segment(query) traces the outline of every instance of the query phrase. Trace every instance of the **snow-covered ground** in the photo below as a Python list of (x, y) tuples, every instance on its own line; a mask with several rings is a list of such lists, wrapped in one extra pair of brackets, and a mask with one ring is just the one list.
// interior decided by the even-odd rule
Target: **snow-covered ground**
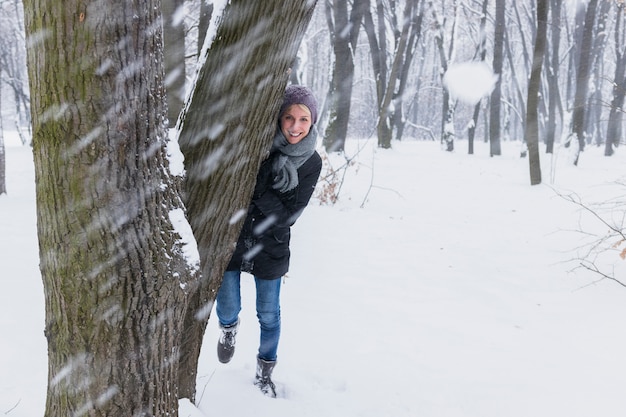
[[(258, 337), (252, 279), (243, 280), (244, 309), (235, 357), (229, 365), (218, 364), (215, 353), (218, 330), (214, 319), (209, 322), (198, 376), (198, 409), (181, 400), (180, 416), (329, 417), (555, 417), (622, 417), (626, 408), (626, 332), (626, 289), (588, 272), (571, 272), (575, 250), (584, 240), (580, 230), (603, 234), (607, 230), (582, 209), (556, 194), (574, 192), (590, 204), (624, 195), (624, 186), (614, 184), (625, 175), (626, 157), (621, 148), (613, 158), (603, 158), (601, 148), (590, 147), (582, 154), (578, 168), (570, 165), (566, 149), (542, 161), (544, 185), (529, 186), (528, 160), (518, 158), (519, 143), (504, 143), (502, 156), (489, 158), (487, 144), (477, 143), (474, 156), (466, 155), (466, 144), (459, 140), (456, 153), (442, 152), (434, 142), (395, 142), (392, 150), (377, 150), (373, 143), (353, 140), (348, 143), (350, 151), (363, 147), (343, 185), (341, 199), (335, 206), (321, 206), (314, 201), (293, 229), (293, 262), (282, 293), (283, 333), (274, 377), (282, 396), (275, 400), (264, 397), (252, 386)], [(38, 266), (33, 168), (30, 148), (18, 146), (7, 134), (7, 195), (0, 196), (0, 413), (14, 417), (43, 416), (47, 374), (43, 292)], [(624, 264), (614, 253), (617, 274), (626, 279)]]

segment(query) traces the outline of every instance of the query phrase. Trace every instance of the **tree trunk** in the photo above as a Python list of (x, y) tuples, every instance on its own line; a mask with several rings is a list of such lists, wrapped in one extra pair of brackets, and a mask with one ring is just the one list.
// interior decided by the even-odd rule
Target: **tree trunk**
[[(549, 63), (547, 67), (548, 89), (548, 115), (545, 144), (546, 146), (546, 153), (553, 153), (556, 134), (557, 109), (560, 109), (561, 96), (558, 79), (559, 81), (560, 54), (559, 56), (561, 33), (561, 18), (562, 0), (550, 0), (551, 15), (551, 53), (548, 55), (549, 59)], [(561, 114), (561, 121), (563, 119)]]
[(495, 5), (496, 10), (495, 21), (494, 43), (493, 64), (493, 71), (499, 76), (494, 89), (491, 95), (490, 104), (490, 121), (489, 125), (490, 151), (491, 156), (501, 155), (501, 122), (500, 118), (503, 59), (504, 39), (506, 27), (505, 22), (505, 0), (496, 0)]
[(585, 149), (585, 109), (587, 102), (588, 83), (590, 72), (591, 47), (593, 39), (593, 33), (597, 4), (598, 0), (589, 0), (586, 11), (578, 64), (578, 73), (576, 79), (576, 91), (574, 100), (572, 133), (578, 141), (578, 149), (574, 161), (574, 165), (577, 165), (580, 153)]
[[(6, 184), (6, 164), (5, 147), (3, 131), (3, 125), (2, 118), (0, 115), (0, 195), (7, 193)], [(0, 88), (0, 109), (2, 104), (2, 92)]]
[(165, 69), (166, 78), (165, 80), (167, 96), (167, 107), (169, 126), (174, 127), (182, 109), (185, 96), (185, 82), (186, 78), (185, 61), (185, 28), (183, 22), (176, 16), (180, 15), (179, 10), (184, 4), (183, 0), (162, 0), (163, 28)]
[[(479, 40), (479, 44), (477, 54), (479, 57), (480, 62), (484, 62), (486, 58), (486, 40), (487, 36), (486, 31), (486, 26), (488, 7), (488, 0), (483, 0), (482, 5), (482, 9), (480, 25)], [(468, 130), (468, 154), (474, 154), (474, 145), (475, 131), (478, 124), (478, 121), (480, 110), (482, 100), (475, 104), (473, 113), (472, 122)]]
[(526, 118), (525, 141), (528, 147), (531, 185), (536, 185), (541, 183), (541, 171), (539, 153), (539, 125), (538, 121), (539, 117), (538, 106), (540, 99), (539, 92), (541, 84), (541, 75), (545, 53), (547, 30), (548, 6), (548, 0), (537, 0), (537, 28), (531, 74), (529, 82), (527, 104)]
[[(451, 99), (450, 94), (447, 89), (443, 88), (442, 111), (441, 136), (441, 143), (445, 150), (452, 152), (454, 148), (455, 130), (454, 123), (455, 101)], [(444, 27), (442, 26), (443, 20), (439, 17), (435, 7), (431, 0), (429, 3), (435, 23), (435, 38), (437, 50), (437, 54), (441, 65), (440, 76), (443, 77), (447, 71), (450, 63), (448, 58), (453, 53), (447, 54), (445, 48), (445, 38)], [(453, 50), (454, 35), (449, 36), (451, 37), (449, 51)], [(456, 1), (455, 3), (455, 17), (456, 15)]]
[(624, 27), (625, 17), (624, 9), (625, 7), (624, 2), (616, 5), (617, 8), (616, 13), (614, 35), (614, 44), (616, 55), (616, 64), (613, 87), (613, 97), (610, 110), (605, 145), (605, 156), (611, 156), (614, 152), (614, 148), (618, 146), (622, 137), (623, 128), (622, 123), (624, 111), (623, 109), (626, 92), (626, 28)]
[(33, 148), (36, 179), (37, 215), (41, 271), (44, 285), (49, 372), (45, 416), (176, 416), (178, 412), (177, 388), (179, 337), (186, 304), (185, 289), (193, 285), (193, 267), (184, 253), (184, 244), (174, 225), (183, 208), (175, 182), (167, 169), (162, 44), (158, 1), (119, 2), (108, 0), (87, 4), (75, 1), (26, 0), (25, 5), (26, 29), (29, 47), (27, 53), (32, 98)]
[(255, 183), (256, 174), (270, 146), (277, 128), (277, 116), (291, 67), (316, 3), (309, 1), (277, 0), (254, 2), (231, 0), (225, 9), (215, 38), (206, 56), (201, 57), (202, 67), (197, 78), (194, 92), (181, 117), (179, 141), (185, 160), (186, 177), (185, 198), (190, 223), (197, 241), (201, 260), (202, 279), (197, 287), (191, 289), (190, 307), (185, 318), (184, 341), (180, 357), (180, 395), (194, 400), (198, 360), (204, 332), (226, 266), (234, 249)]
[[(367, 5), (367, 2), (355, 1), (349, 14), (347, 0), (338, 0), (330, 4), (326, 4), (327, 21), (331, 37), (331, 42), (334, 58), (329, 95), (330, 99), (328, 124), (324, 136), (324, 146), (327, 152), (343, 152), (348, 129), (354, 74), (354, 54), (363, 15), (363, 5)], [(345, 28), (350, 28), (349, 32)]]
[(209, 3), (209, 0), (200, 0), (200, 14), (198, 22), (198, 37), (197, 50), (198, 56), (200, 56), (204, 43), (213, 13), (214, 7), (213, 2)]

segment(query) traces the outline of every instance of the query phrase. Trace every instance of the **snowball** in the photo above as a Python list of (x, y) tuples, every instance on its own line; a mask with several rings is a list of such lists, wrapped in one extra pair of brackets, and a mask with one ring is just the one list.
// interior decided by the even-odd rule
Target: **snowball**
[(491, 93), (498, 79), (498, 75), (494, 74), (489, 66), (482, 62), (465, 62), (451, 65), (443, 77), (443, 84), (452, 97), (468, 104), (476, 104), (484, 97)]

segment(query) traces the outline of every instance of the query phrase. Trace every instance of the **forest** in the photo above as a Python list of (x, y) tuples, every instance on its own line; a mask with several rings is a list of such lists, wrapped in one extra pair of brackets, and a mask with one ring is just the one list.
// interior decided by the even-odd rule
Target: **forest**
[[(582, 150), (588, 145), (603, 146), (608, 157), (623, 140), (623, 105), (626, 86), (626, 44), (624, 2), (620, 0), (548, 0), (544, 1), (480, 0), (381, 0), (319, 1), (301, 45), (290, 81), (307, 85), (315, 91), (324, 107), (321, 123), (326, 151), (341, 151), (347, 137), (376, 137), (380, 147), (391, 147), (393, 140), (419, 139), (441, 141), (445, 150), (459, 149), (473, 154), (473, 140), (491, 141), (491, 154), (498, 155), (500, 140), (524, 140), (529, 82), (533, 64), (533, 53), (538, 33), (545, 36), (537, 107), (542, 152), (552, 153), (555, 143), (567, 146), (572, 142)], [(198, 55), (211, 14), (212, 4), (197, 1), (169, 0), (163, 2), (168, 70), (170, 119), (175, 121), (197, 66)], [(0, 31), (3, 127), (29, 129), (29, 102), (21, 0), (5, 0), (0, 3), (2, 27)], [(468, 62), (483, 62), (497, 74), (497, 81), (491, 94), (476, 103), (467, 103), (449, 96), (441, 81), (448, 68)], [(544, 8), (546, 30), (538, 32), (538, 7)], [(167, 49), (168, 38), (177, 46)]]
[[(574, 167), (582, 162), (586, 147), (602, 147), (605, 156), (610, 158), (623, 140), (623, 104), (626, 91), (626, 33), (623, 1), (503, 0), (370, 0), (336, 1), (294, 0), (242, 1), (155, 0), (115, 1), (0, 0), (0, 104), (0, 194), (4, 193), (5, 167), (4, 131), (18, 131), (25, 146), (32, 146), (37, 202), (37, 233), (46, 312), (49, 380), (45, 415), (176, 415), (179, 397), (195, 401), (198, 358), (215, 295), (241, 226), (241, 208), (249, 204), (256, 176), (275, 129), (279, 101), (286, 83), (309, 85), (319, 98), (321, 147), (328, 154), (342, 154), (349, 139), (373, 138), (381, 152), (408, 141), (435, 141), (443, 152), (474, 154), (475, 141), (487, 142), (490, 158), (502, 156), (503, 142), (519, 142), (520, 156), (528, 159), (531, 185), (542, 183), (539, 154), (569, 147)], [(170, 144), (176, 141), (184, 158), (184, 175), (172, 171)], [(470, 97), (460, 93), (465, 85), (483, 83), (485, 72), (492, 81), (480, 94)], [(190, 245), (197, 247), (197, 259), (188, 257)], [(451, 76), (462, 84), (451, 89)]]

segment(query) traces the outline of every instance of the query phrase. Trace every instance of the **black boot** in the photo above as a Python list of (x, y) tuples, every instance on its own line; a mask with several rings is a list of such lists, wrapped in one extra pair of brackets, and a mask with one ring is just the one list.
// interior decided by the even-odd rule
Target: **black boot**
[(277, 361), (267, 361), (257, 357), (257, 366), (255, 382), (254, 384), (260, 389), (263, 394), (267, 396), (272, 398), (276, 398), (276, 394), (275, 385), (271, 379), (271, 375)]
[(218, 341), (217, 350), (218, 360), (222, 363), (228, 363), (232, 358), (234, 354), (237, 330), (238, 330), (239, 320), (235, 324), (225, 327), (220, 325), (221, 333)]

